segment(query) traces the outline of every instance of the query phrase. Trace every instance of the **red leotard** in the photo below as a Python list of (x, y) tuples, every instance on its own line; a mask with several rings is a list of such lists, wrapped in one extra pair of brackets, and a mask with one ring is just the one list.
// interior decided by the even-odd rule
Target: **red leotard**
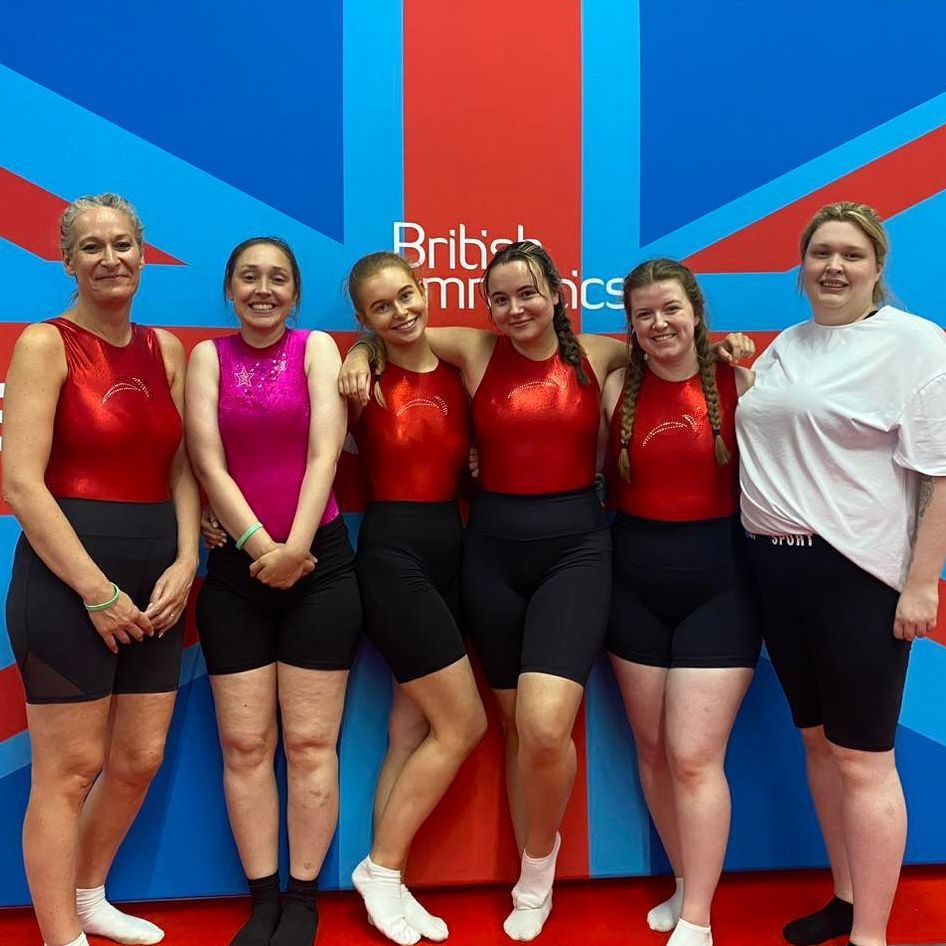
[(611, 418), (609, 433), (609, 450), (612, 481), (616, 486), (617, 506), (620, 511), (642, 518), (667, 521), (695, 521), (731, 516), (738, 510), (739, 496), (738, 472), (739, 467), (735, 434), (735, 413), (737, 398), (734, 370), (730, 365), (716, 364), (716, 377), (723, 437), (733, 456), (728, 464), (718, 465), (715, 458), (714, 443), (699, 374), (680, 382), (665, 381), (647, 370), (638, 395), (629, 453), (631, 481), (626, 481), (616, 472), (618, 455), (621, 448), (622, 403), (620, 398)]
[(442, 362), (432, 371), (425, 373), (413, 372), (388, 363), (381, 382), (387, 407), (383, 408), (371, 397), (362, 411), (354, 435), (370, 476), (372, 499), (382, 501), (443, 502), (457, 499), (461, 479), (467, 467), (471, 438), (469, 402), (457, 371)]
[(148, 503), (166, 501), (170, 498), (169, 481), (171, 463), (181, 441), (182, 421), (172, 399), (157, 334), (151, 328), (133, 324), (131, 341), (124, 347), (115, 346), (63, 317), (49, 320), (59, 330), (64, 346), (68, 374), (61, 388), (54, 423), (52, 445), (44, 478), (53, 497)]
[(573, 367), (562, 359), (558, 351), (548, 359), (534, 362), (517, 352), (508, 337), (500, 335), (473, 401), (473, 417), (479, 455), (479, 480), (483, 490), (507, 494), (538, 495), (590, 488), (594, 483), (600, 406), (600, 389), (589, 362), (583, 355), (582, 362), (590, 383), (581, 386)]

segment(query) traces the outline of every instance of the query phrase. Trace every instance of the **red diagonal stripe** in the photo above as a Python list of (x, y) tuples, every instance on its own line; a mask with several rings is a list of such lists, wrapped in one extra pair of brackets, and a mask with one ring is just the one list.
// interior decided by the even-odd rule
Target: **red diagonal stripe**
[(798, 238), (811, 216), (823, 205), (838, 200), (857, 200), (870, 204), (886, 219), (946, 189), (946, 124), (831, 183), (687, 258), (686, 263), (696, 272), (707, 273), (785, 272), (798, 264)]
[[(67, 205), (66, 201), (0, 166), (0, 237), (7, 240), (45, 260), (60, 261), (58, 225), (59, 217)], [(180, 260), (149, 244), (145, 244), (145, 258), (149, 264), (166, 265), (184, 265)]]
[(17, 665), (14, 664), (0, 670), (0, 741), (3, 741), (23, 731), (27, 726), (25, 704), (25, 696)]

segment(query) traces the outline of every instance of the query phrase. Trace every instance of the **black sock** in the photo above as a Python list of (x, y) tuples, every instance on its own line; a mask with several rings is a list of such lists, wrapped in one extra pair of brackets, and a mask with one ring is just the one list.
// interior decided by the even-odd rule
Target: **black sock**
[(827, 905), (814, 913), (795, 920), (786, 925), (782, 931), (784, 938), (795, 946), (813, 946), (837, 937), (850, 935), (853, 922), (853, 904), (835, 896)]
[(271, 936), (276, 928), (280, 916), (279, 889), (279, 877), (277, 873), (258, 879), (247, 879), (252, 902), (250, 917), (237, 933), (229, 946), (269, 946)]
[(318, 927), (319, 918), (316, 900), (317, 888), (317, 879), (303, 881), (290, 876), (286, 894), (283, 899), (282, 912), (279, 924), (270, 941), (270, 946), (312, 946)]

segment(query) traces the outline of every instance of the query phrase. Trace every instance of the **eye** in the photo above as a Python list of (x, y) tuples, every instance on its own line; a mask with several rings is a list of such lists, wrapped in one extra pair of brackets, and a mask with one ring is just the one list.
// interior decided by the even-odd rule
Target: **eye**
[(846, 253), (844, 258), (854, 261), (856, 261), (864, 258), (863, 254), (859, 253)]
[(116, 250), (123, 252), (127, 251), (131, 249), (132, 245), (131, 241), (124, 240), (116, 243), (115, 246)]
[(501, 306), (507, 304), (507, 297), (503, 295), (494, 295), (492, 298), (492, 305), (497, 306)]

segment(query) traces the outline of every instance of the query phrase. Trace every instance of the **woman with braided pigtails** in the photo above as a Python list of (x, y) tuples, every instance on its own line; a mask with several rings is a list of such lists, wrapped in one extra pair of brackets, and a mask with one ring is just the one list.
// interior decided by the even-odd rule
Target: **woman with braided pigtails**
[(734, 418), (737, 398), (751, 383), (750, 371), (717, 362), (710, 349), (704, 299), (692, 272), (680, 263), (659, 258), (639, 265), (624, 280), (624, 300), (629, 330), (629, 367), (609, 376), (603, 390), (603, 405), (617, 514), (612, 531), (614, 567), (612, 605), (607, 647), (634, 734), (640, 779), (648, 806), (677, 878), (673, 896), (650, 911), (646, 920), (653, 930), (672, 931), (671, 946), (711, 946), (710, 908), (722, 866), (729, 831), (730, 799), (723, 764), (729, 734), (759, 655), (761, 636), (738, 516), (738, 463), (735, 454)]

